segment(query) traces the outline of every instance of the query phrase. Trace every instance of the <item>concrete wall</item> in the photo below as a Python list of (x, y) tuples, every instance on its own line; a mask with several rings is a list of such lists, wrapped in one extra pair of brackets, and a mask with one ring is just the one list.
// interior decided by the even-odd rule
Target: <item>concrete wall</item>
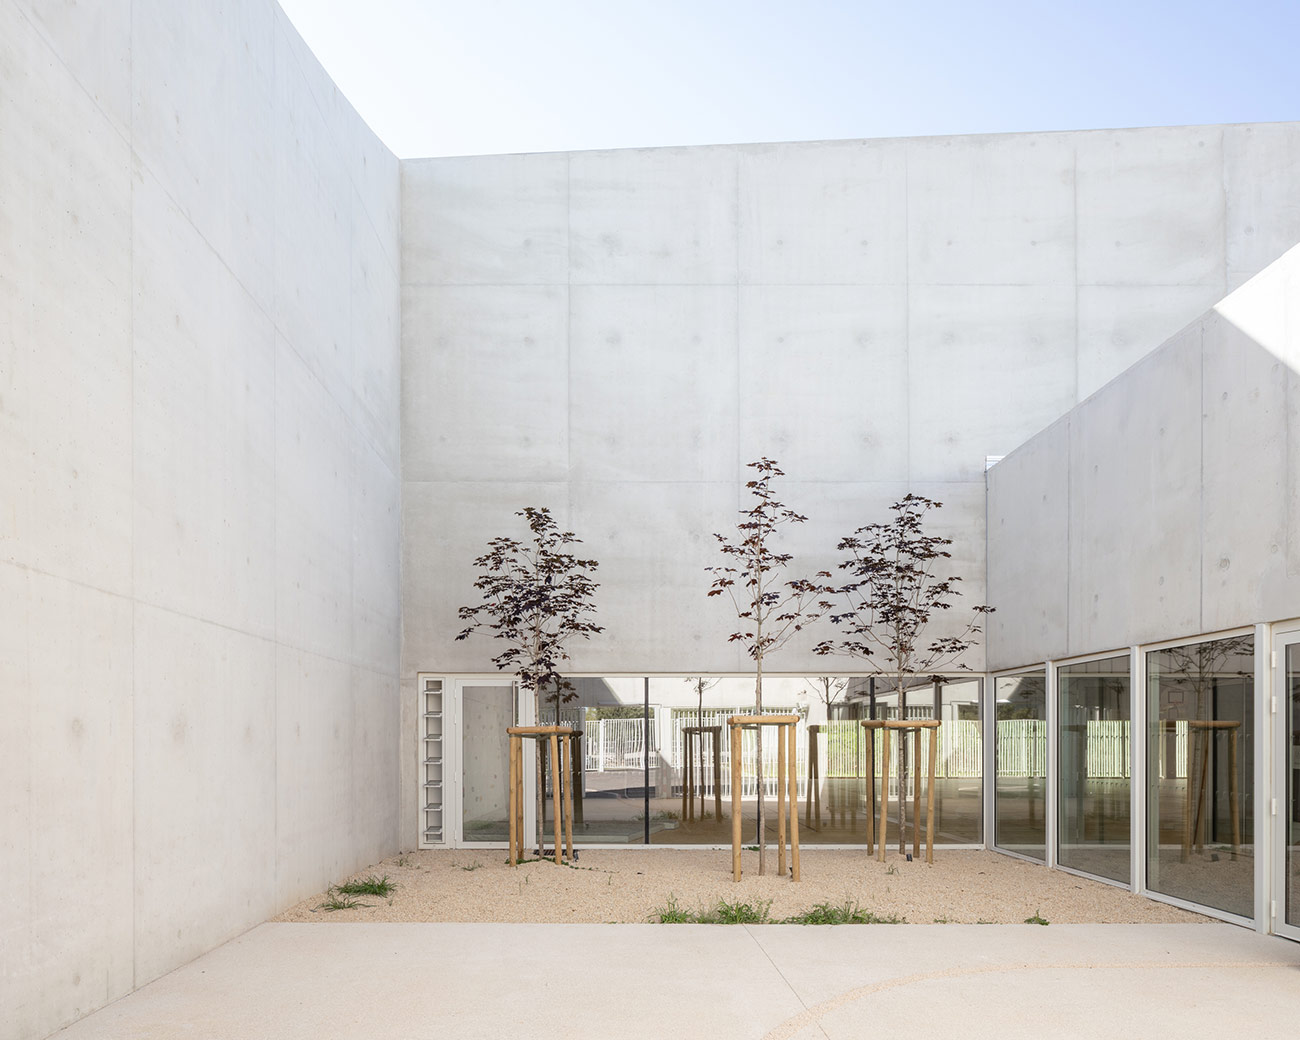
[(1298, 246), (1167, 341), (1164, 345), (989, 471), (989, 596), (997, 610), (990, 622), (989, 666), (1001, 668), (1300, 616), (1300, 284), (1300, 251)]
[(156, 0), (111, 0), (91, 5), (0, 0), (0, 616), (0, 1037), (35, 1037), (118, 997), (396, 847), (399, 599), (398, 424), (399, 188), (397, 163), (346, 104), (273, 2), (256, 0), (214, 5)]
[[(719, 560), (711, 532), (732, 529), (743, 498), (744, 463), (766, 453), (790, 474), (781, 496), (812, 519), (789, 543), (817, 566), (833, 563), (837, 538), (876, 518), (909, 487), (947, 502), (939, 525), (953, 535), (969, 603), (984, 599), (984, 458), (1010, 452), (1300, 239), (1300, 124), (501, 156), (403, 163), (403, 326), (404, 680), (421, 670), (490, 670), (488, 642), (453, 643), (456, 608), (472, 598), (470, 561), (523, 504), (549, 504), (602, 561), (600, 603), (606, 634), (575, 650), (577, 671), (729, 671), (746, 665), (726, 636), (735, 623), (717, 600), (705, 601), (705, 567)], [(826, 662), (795, 651), (774, 667), (825, 670)]]

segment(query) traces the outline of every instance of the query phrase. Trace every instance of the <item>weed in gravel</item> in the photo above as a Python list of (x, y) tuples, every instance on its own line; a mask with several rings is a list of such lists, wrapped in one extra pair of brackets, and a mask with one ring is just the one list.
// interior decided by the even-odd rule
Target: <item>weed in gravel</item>
[(339, 895), (332, 888), (327, 895), (327, 899), (313, 909), (329, 912), (352, 909), (371, 906), (373, 904), (365, 904), (352, 897)]
[(1023, 923), (1028, 924), (1046, 926), (1050, 924), (1049, 920), (1042, 917), (1039, 911), (1036, 911), (1034, 915), (1026, 919)]
[(892, 915), (884, 916), (878, 915), (861, 907), (856, 901), (846, 899), (842, 904), (833, 904), (826, 902), (819, 903), (797, 915), (785, 918), (781, 923), (807, 925), (878, 924), (894, 924), (905, 923), (904, 919)]
[(691, 911), (681, 907), (677, 903), (674, 895), (670, 895), (665, 905), (654, 910), (649, 916), (648, 920), (652, 923), (672, 924), (691, 923), (698, 923), (698, 915)]
[(390, 895), (395, 887), (386, 875), (379, 877), (372, 875), (365, 878), (350, 881), (336, 887), (335, 891), (347, 896), (364, 895), (371, 895), (381, 897), (386, 897)]

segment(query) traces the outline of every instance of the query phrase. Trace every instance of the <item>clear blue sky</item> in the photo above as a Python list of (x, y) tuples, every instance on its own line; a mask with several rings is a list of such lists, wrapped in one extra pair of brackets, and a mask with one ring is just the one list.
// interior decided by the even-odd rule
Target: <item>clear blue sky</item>
[(289, 16), (350, 101), (399, 157), (664, 145), (898, 136), (1300, 119), (1300, 0), (1058, 2), (743, 0), (279, 0)]

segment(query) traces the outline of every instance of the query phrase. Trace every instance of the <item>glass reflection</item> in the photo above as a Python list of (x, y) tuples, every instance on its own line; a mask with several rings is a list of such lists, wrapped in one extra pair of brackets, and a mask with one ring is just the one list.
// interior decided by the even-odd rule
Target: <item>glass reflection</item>
[(1149, 713), (1148, 792), (1148, 889), (1246, 917), (1253, 916), (1253, 637), (1245, 636), (1179, 646), (1146, 654)]
[[(646, 754), (647, 725), (644, 704), (644, 680), (639, 678), (574, 678), (570, 680), (575, 696), (560, 708), (560, 723), (575, 729), (574, 749), (571, 758), (571, 777), (562, 781), (573, 785), (573, 829), (575, 842), (604, 844), (643, 843), (645, 830)], [(545, 771), (548, 793), (543, 807), (548, 820), (552, 812), (549, 766)], [(656, 753), (655, 728), (649, 727), (650, 766)], [(545, 722), (552, 724), (555, 720), (553, 704), (544, 711)]]
[(1284, 832), (1287, 836), (1285, 884), (1286, 888), (1286, 922), (1294, 926), (1300, 926), (1300, 643), (1292, 643), (1285, 646), (1285, 690), (1287, 717), (1287, 747), (1286, 778), (1287, 822)]
[(1059, 728), (1059, 819), (1058, 862), (1062, 865), (1125, 883), (1131, 876), (1130, 793), (1130, 663), (1128, 654), (1102, 660), (1064, 666), (1058, 670)]
[(995, 778), (995, 843), (999, 848), (1046, 861), (1046, 674), (1044, 668), (995, 678), (996, 711)]
[[(898, 693), (878, 679), (823, 676), (769, 676), (764, 679), (765, 712), (798, 715), (796, 774), (801, 844), (865, 844), (869, 806), (875, 805), (881, 769), (879, 732), (874, 734), (874, 776), (867, 776), (867, 743), (873, 736), (860, 725), (863, 719), (899, 717)], [(650, 712), (656, 740), (652, 742), (651, 831), (654, 844), (731, 844), (731, 768), (728, 717), (753, 712), (753, 679), (661, 677), (650, 679)], [(981, 840), (981, 737), (979, 719), (982, 679), (964, 676), (935, 683), (927, 679), (907, 683), (905, 700), (908, 718), (941, 718), (940, 756), (936, 763), (935, 844), (975, 844)], [(757, 839), (757, 739), (750, 730), (742, 736), (742, 812), (746, 844)], [(776, 836), (776, 734), (765, 730), (763, 744), (765, 803), (769, 840)], [(890, 819), (897, 819), (899, 741), (891, 741)], [(917, 764), (909, 762), (908, 798), (913, 794)], [(920, 771), (924, 777), (929, 743), (922, 741)], [(904, 755), (914, 755), (909, 742)]]

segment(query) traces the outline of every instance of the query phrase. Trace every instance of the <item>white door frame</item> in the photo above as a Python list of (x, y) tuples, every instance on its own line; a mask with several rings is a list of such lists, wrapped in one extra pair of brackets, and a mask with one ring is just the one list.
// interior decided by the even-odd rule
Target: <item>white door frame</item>
[[(464, 746), (464, 692), (467, 687), (512, 687), (515, 716), (523, 726), (531, 724), (532, 707), (531, 698), (522, 698), (518, 683), (506, 676), (493, 678), (473, 678), (457, 677), (447, 680), (445, 702), (445, 760), (448, 767), (444, 771), (444, 818), (447, 825), (447, 846), (453, 848), (478, 849), (506, 848), (509, 839), (490, 842), (466, 841), (463, 836), (463, 764), (466, 750)], [(535, 822), (527, 807), (535, 800), (535, 741), (524, 741), (524, 794), (525, 848), (530, 848), (535, 841)]]
[(1272, 632), (1269, 699), (1265, 703), (1273, 731), (1272, 799), (1268, 810), (1272, 825), (1269, 829), (1272, 861), (1271, 932), (1300, 941), (1300, 924), (1287, 924), (1286, 917), (1287, 853), (1291, 811), (1290, 800), (1293, 791), (1291, 773), (1291, 731), (1288, 722), (1289, 711), (1287, 681), (1287, 647), (1300, 644), (1300, 623), (1290, 622), (1275, 626)]

